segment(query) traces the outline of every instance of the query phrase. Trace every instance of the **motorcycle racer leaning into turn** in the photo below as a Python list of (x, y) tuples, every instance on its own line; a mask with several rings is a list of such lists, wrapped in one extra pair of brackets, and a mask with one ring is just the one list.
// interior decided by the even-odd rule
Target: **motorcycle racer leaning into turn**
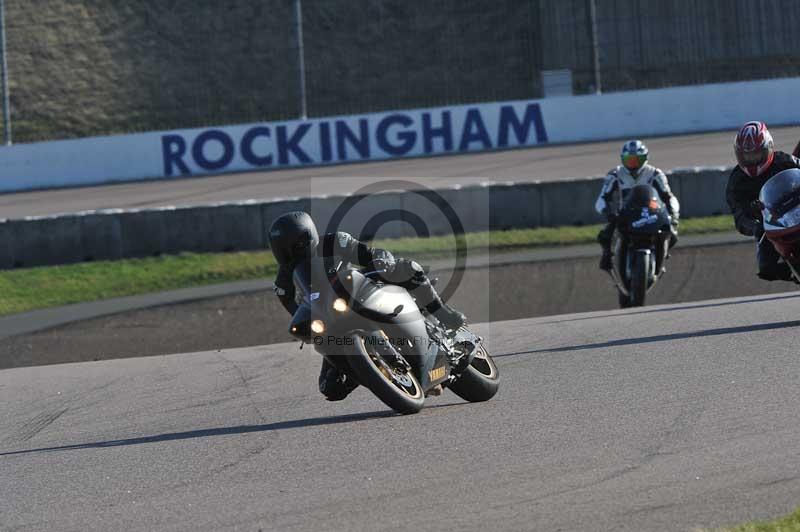
[(671, 233), (669, 247), (673, 247), (677, 241), (677, 229), (680, 212), (679, 202), (670, 189), (667, 178), (663, 171), (647, 163), (649, 153), (647, 147), (639, 140), (630, 140), (623, 145), (620, 156), (622, 164), (609, 171), (595, 205), (596, 211), (607, 218), (608, 223), (598, 234), (597, 238), (602, 247), (602, 255), (599, 268), (606, 271), (612, 270), (612, 256), (611, 245), (614, 232), (616, 228), (617, 214), (624, 203), (631, 189), (638, 185), (650, 185), (655, 189), (671, 217)]
[[(730, 175), (726, 190), (726, 199), (733, 215), (736, 228), (742, 235), (755, 237), (757, 245), (756, 252), (759, 278), (770, 281), (777, 280), (792, 280), (791, 270), (787, 264), (779, 261), (780, 256), (768, 239), (763, 237), (764, 232), (758, 200), (761, 189), (768, 180), (783, 170), (800, 167), (800, 160), (796, 156), (775, 150), (772, 136), (763, 122), (752, 121), (745, 124), (738, 133), (734, 142), (734, 149), (737, 160), (737, 165)], [(800, 143), (796, 150), (800, 150)]]
[[(381, 281), (406, 288), (415, 299), (421, 311), (434, 315), (449, 330), (458, 330), (466, 321), (466, 317), (443, 302), (421, 266), (415, 261), (394, 257), (389, 251), (371, 247), (345, 232), (328, 233), (320, 240), (316, 227), (310, 215), (302, 211), (294, 211), (282, 215), (274, 220), (269, 232), (270, 246), (279, 266), (274, 285), (274, 291), (285, 309), (293, 315), (298, 307), (293, 277), (294, 268), (302, 261), (313, 256), (335, 257), (351, 264), (370, 267), (380, 273)], [(358, 384), (323, 359), (319, 380), (319, 390), (330, 401), (343, 400)]]

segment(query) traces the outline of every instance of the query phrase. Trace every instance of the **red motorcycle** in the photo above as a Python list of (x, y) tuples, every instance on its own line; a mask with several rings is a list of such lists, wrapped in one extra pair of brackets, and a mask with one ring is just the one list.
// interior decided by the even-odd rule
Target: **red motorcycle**
[(780, 172), (767, 181), (761, 189), (759, 199), (765, 235), (791, 269), (795, 280), (800, 280), (800, 169), (789, 169)]

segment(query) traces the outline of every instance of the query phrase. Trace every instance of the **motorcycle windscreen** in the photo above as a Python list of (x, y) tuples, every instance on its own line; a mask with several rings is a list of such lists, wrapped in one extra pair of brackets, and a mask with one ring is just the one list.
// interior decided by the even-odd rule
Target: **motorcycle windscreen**
[(642, 184), (632, 188), (628, 194), (623, 205), (623, 209), (627, 209), (636, 210), (644, 208), (651, 210), (657, 210), (664, 207), (655, 189), (651, 185)]
[[(295, 287), (299, 306), (290, 326), (290, 332), (300, 338), (310, 337), (312, 332), (318, 334), (325, 329), (331, 305), (336, 296), (327, 273), (325, 260), (320, 257), (313, 257), (299, 262), (295, 267), (293, 274), (293, 280)], [(314, 330), (314, 323), (317, 323), (317, 331)]]
[(769, 226), (780, 229), (787, 229), (800, 225), (800, 172), (790, 171), (783, 171), (773, 177), (762, 187), (759, 198), (762, 205), (762, 213), (766, 229), (770, 230)]
[(293, 280), (298, 293), (301, 294), (304, 300), (315, 299), (321, 291), (328, 292), (332, 290), (330, 277), (329, 279), (326, 266), (333, 270), (336, 264), (327, 264), (327, 261), (321, 257), (312, 257), (301, 261), (295, 266), (293, 274)]
[(302, 297), (303, 301), (308, 299), (312, 289), (311, 272), (311, 260), (303, 260), (295, 266), (293, 273), (293, 282), (297, 292)]
[(662, 230), (670, 222), (665, 205), (660, 199), (655, 189), (649, 185), (638, 185), (630, 190), (620, 214), (620, 221), (627, 232), (650, 234), (655, 234)]

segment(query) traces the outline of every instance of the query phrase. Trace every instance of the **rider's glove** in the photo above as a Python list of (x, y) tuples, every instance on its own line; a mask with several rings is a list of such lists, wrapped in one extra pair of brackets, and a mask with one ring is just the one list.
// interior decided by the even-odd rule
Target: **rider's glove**
[(749, 209), (751, 217), (757, 220), (760, 220), (762, 216), (762, 210), (764, 206), (763, 205), (760, 200), (757, 199), (752, 201), (749, 205)]
[(395, 269), (396, 261), (393, 255), (389, 252), (385, 250), (376, 250), (371, 261), (375, 271), (382, 271), (385, 273), (391, 273)]

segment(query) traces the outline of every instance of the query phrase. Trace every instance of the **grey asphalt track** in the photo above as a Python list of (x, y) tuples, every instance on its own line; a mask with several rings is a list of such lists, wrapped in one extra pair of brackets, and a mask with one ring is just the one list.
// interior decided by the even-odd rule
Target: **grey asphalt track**
[(800, 370), (796, 347), (800, 294), (788, 294), (619, 311), (549, 317), (479, 326), (497, 360), (504, 381), (499, 395), (489, 403), (468, 405), (447, 392), (416, 416), (396, 417), (362, 388), (340, 403), (325, 403), (316, 392), (318, 357), (291, 344), (223, 351), (0, 371), (0, 528), (7, 530), (497, 530), (686, 530), (775, 516), (791, 511), (800, 499), (797, 410)]
[[(192, 205), (241, 200), (342, 193), (351, 192), (377, 180), (393, 178), (409, 178), (429, 187), (441, 187), (488, 181), (513, 181), (552, 180), (601, 175), (617, 164), (621, 141), (554, 146), (466, 155), (408, 159), (392, 161), (266, 172), (242, 173), (211, 177), (157, 181), (0, 195), (0, 219), (114, 208), (141, 208), (171, 205)], [(724, 132), (645, 139), (651, 151), (651, 162), (666, 170), (678, 167), (711, 166), (733, 167), (732, 143), (735, 132)], [(800, 137), (800, 126), (772, 129), (778, 148), (791, 152)]]

